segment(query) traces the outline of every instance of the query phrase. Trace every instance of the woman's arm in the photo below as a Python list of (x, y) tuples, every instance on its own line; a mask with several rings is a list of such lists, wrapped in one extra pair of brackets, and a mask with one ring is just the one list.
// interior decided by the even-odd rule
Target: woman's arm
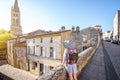
[(65, 65), (66, 63), (66, 56), (68, 52), (66, 48), (64, 51), (64, 52), (62, 65)]

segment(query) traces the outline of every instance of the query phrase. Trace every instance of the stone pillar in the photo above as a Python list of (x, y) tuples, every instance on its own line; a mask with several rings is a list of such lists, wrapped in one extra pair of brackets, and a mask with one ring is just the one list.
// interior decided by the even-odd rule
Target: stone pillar
[(38, 75), (40, 75), (40, 64), (41, 63), (37, 62), (38, 71)]

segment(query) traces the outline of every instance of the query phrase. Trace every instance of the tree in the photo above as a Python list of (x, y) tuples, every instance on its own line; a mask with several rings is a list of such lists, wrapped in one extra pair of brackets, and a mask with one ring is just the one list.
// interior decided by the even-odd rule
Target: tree
[(7, 48), (7, 40), (11, 38), (12, 38), (12, 34), (7, 32), (6, 30), (0, 29), (0, 51), (6, 50)]

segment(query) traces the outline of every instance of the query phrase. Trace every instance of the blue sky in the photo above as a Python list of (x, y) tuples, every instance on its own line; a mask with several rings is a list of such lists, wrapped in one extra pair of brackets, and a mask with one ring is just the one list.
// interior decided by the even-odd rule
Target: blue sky
[[(113, 25), (113, 21), (115, 14), (117, 10), (120, 10), (120, 0), (18, 0), (19, 7), (21, 12), (21, 24), (23, 29), (23, 33), (25, 33), (33, 31), (38, 29), (49, 30), (54, 30), (52, 31), (58, 30), (62, 27), (60, 26), (65, 26), (67, 30), (68, 29), (71, 29), (72, 25), (77, 26), (78, 26), (82, 29), (83, 29), (90, 26), (92, 27), (96, 25), (101, 25), (103, 29), (103, 33), (104, 32), (108, 30), (111, 30)], [(8, 30), (10, 29), (11, 17), (11, 6), (15, 5), (14, 4), (14, 0), (0, 0), (0, 28)]]

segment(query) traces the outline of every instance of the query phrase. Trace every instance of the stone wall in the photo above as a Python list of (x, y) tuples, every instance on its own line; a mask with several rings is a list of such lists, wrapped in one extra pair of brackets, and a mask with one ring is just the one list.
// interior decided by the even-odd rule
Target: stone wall
[(66, 71), (64, 67), (63, 66), (59, 66), (49, 71), (48, 73), (44, 74), (37, 79), (35, 80), (66, 80)]
[(23, 47), (18, 46), (14, 47), (14, 56), (13, 54), (14, 60), (14, 67), (24, 70), (28, 71), (28, 61), (26, 55), (26, 47)]

